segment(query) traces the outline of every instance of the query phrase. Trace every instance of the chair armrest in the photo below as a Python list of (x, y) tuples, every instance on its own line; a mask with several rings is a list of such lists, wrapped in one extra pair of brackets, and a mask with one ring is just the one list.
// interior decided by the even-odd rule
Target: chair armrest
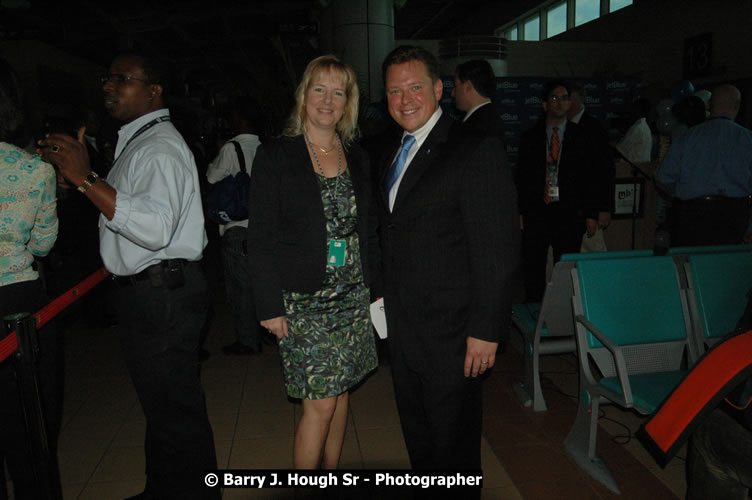
[(625, 405), (629, 407), (633, 407), (633, 398), (631, 388), (629, 381), (627, 367), (621, 347), (613, 342), (591, 322), (582, 315), (576, 315), (575, 320), (580, 323), (596, 337), (613, 356), (618, 378), (622, 389)]

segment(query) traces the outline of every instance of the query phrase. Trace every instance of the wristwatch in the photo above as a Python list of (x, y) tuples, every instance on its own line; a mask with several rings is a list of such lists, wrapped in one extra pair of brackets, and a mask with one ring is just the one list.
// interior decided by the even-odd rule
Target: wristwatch
[(85, 193), (97, 180), (99, 177), (97, 173), (93, 171), (90, 171), (85, 178), (84, 183), (77, 188), (81, 193)]

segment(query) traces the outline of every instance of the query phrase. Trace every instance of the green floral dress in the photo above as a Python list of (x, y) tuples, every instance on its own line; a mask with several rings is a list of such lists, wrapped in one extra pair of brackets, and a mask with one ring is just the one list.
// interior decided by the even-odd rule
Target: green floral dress
[(347, 242), (343, 266), (327, 264), (323, 287), (313, 294), (284, 292), (284, 300), (289, 328), (288, 335), (280, 341), (279, 345), (285, 376), (287, 392), (290, 397), (302, 399), (321, 399), (338, 395), (346, 391), (364, 379), (378, 364), (374, 338), (371, 327), (369, 309), (369, 292), (365, 285), (361, 266), (359, 237), (356, 230), (357, 216), (355, 197), (348, 169), (336, 179), (318, 176), (326, 221), (327, 239), (342, 239)]

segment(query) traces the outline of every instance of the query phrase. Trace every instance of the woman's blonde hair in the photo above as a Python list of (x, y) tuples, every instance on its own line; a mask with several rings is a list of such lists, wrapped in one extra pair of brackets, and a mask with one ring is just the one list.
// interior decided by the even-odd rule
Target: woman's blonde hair
[(305, 97), (315, 75), (321, 71), (333, 72), (342, 78), (346, 93), (346, 102), (342, 116), (336, 125), (336, 129), (343, 143), (348, 144), (358, 138), (358, 118), (359, 92), (356, 75), (353, 69), (333, 55), (323, 55), (312, 60), (307, 66), (295, 93), (295, 105), (282, 135), (291, 136), (303, 135), (306, 116)]

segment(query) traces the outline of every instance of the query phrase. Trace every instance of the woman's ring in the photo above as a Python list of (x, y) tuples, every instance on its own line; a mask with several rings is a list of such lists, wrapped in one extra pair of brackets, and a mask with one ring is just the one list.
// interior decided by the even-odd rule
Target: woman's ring
[(52, 152), (54, 152), (56, 153), (60, 151), (60, 147), (56, 144), (52, 144), (50, 148)]

